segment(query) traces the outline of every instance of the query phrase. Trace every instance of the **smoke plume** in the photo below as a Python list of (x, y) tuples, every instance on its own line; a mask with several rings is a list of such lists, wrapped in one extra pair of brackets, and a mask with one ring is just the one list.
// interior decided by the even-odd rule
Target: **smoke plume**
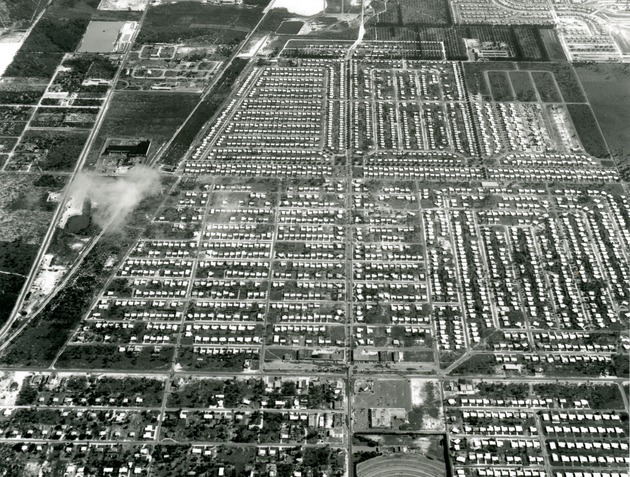
[(109, 224), (110, 229), (118, 229), (125, 223), (129, 215), (143, 199), (158, 194), (161, 188), (160, 175), (158, 171), (146, 166), (136, 166), (125, 175), (113, 178), (82, 172), (77, 175), (71, 186), (71, 195), (75, 197), (83, 197), (90, 200), (92, 207), (91, 211), (93, 222), (102, 228)]

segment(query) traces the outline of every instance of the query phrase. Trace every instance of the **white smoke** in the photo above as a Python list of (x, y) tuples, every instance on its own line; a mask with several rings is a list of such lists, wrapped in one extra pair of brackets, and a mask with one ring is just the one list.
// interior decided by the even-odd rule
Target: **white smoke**
[(158, 194), (161, 189), (160, 175), (158, 171), (146, 166), (137, 166), (124, 176), (115, 177), (106, 177), (84, 172), (77, 175), (71, 186), (71, 195), (90, 199), (92, 207), (92, 221), (102, 228), (109, 224), (110, 229), (117, 229), (125, 223), (129, 215), (143, 199)]

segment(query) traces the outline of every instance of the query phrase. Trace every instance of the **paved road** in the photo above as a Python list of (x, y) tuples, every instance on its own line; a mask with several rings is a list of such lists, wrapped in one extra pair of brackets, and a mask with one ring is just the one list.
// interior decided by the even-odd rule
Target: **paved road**
[[(16, 302), (9, 318), (5, 324), (0, 329), (0, 340), (5, 340), (7, 334), (19, 316), (19, 312), (23, 306), (25, 298), (32, 286), (47, 250), (55, 233), (57, 224), (65, 209), (65, 205), (70, 195), (70, 185), (85, 163), (87, 157), (105, 116), (115, 89), (115, 85), (122, 71), (124, 64), (127, 60), (131, 51), (130, 46), (122, 58), (121, 64), (112, 82), (112, 86), (107, 95), (79, 159), (77, 161), (67, 185), (57, 207), (32, 266), (27, 279)], [(135, 40), (135, 36), (138, 34), (145, 19), (148, 9), (146, 9), (139, 21), (139, 26), (135, 31), (131, 43)], [(53, 74), (48, 86), (51, 84), (55, 77)], [(40, 106), (42, 98), (37, 105)], [(35, 315), (32, 313), (29, 319)]]
[[(271, 0), (269, 4), (263, 11), (263, 15), (259, 21), (242, 42), (222, 68), (216, 72), (213, 80), (206, 88), (195, 107), (177, 129), (166, 144), (163, 145), (160, 151), (154, 156), (149, 165), (154, 166), (159, 163), (163, 155), (169, 148), (172, 143), (179, 133), (181, 131), (203, 103), (208, 96), (213, 93), (214, 88), (223, 75), (238, 57), (251, 38), (255, 33), (266, 17), (268, 13), (273, 7), (275, 0)], [(202, 135), (213, 122), (215, 117), (223, 111), (223, 108), (218, 108), (214, 116), (206, 124), (198, 136)], [(195, 139), (184, 156), (188, 156), (198, 141)], [(231, 96), (224, 101), (229, 101)]]

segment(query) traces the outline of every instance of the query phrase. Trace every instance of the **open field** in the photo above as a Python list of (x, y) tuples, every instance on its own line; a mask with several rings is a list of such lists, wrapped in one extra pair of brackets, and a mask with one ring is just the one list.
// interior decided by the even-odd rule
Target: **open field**
[(22, 237), (10, 242), (0, 241), (0, 325), (6, 321), (12, 311), (15, 301), (28, 274), (33, 261), (37, 252), (37, 245), (23, 242), (24, 239)]
[(606, 143), (598, 126), (598, 122), (589, 105), (585, 104), (568, 104), (567, 107), (571, 116), (571, 118), (585, 150), (590, 154), (601, 159), (607, 157), (610, 153), (607, 148)]
[(87, 163), (92, 166), (95, 164), (107, 138), (148, 138), (152, 140), (150, 154), (155, 153), (170, 137), (180, 125), (190, 112), (200, 97), (196, 94), (182, 93), (154, 92), (116, 92), (114, 94), (98, 135), (94, 143)]
[(137, 43), (141, 44), (152, 43), (178, 43), (185, 42), (193, 45), (197, 43), (206, 45), (216, 43), (237, 43), (243, 40), (251, 29), (255, 26), (262, 16), (262, 8), (224, 5), (214, 5), (195, 2), (182, 2), (149, 7), (143, 27), (137, 38)]
[(525, 71), (509, 71), (509, 78), (514, 90), (515, 96), (518, 101), (528, 102), (537, 101), (536, 90), (530, 74)]
[(101, 0), (98, 6), (99, 10), (127, 11), (142, 11), (146, 9), (149, 2), (149, 0)]
[(494, 101), (513, 101), (514, 99), (510, 82), (507, 72), (501, 71), (491, 71), (487, 73), (490, 87)]
[(561, 44), (554, 30), (549, 28), (539, 29), (541, 38), (543, 42), (545, 49), (550, 61), (566, 61), (566, 56), (563, 49)]
[(414, 24), (421, 24), (433, 26), (449, 24), (451, 21), (449, 8), (447, 0), (431, 0), (427, 1), (417, 0), (393, 0), (386, 3), (386, 10), (375, 17), (375, 21), (381, 24), (403, 25)]
[(630, 123), (630, 69), (627, 65), (615, 64), (594, 64), (590, 65), (577, 65), (576, 70), (584, 89), (613, 156), (618, 162), (619, 166), (626, 175), (630, 172), (630, 131), (628, 127)]
[(582, 103), (586, 101), (584, 94), (576, 74), (572, 65), (568, 63), (558, 62), (523, 62), (519, 63), (519, 70), (543, 71), (553, 73), (562, 97), (565, 102), (569, 102)]

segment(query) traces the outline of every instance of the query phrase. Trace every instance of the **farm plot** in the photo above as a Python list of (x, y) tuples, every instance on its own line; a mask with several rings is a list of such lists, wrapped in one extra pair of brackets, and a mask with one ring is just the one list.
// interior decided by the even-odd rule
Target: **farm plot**
[(521, 59), (538, 61), (546, 59), (545, 53), (541, 50), (540, 45), (541, 40), (540, 39), (539, 30), (525, 27), (517, 27), (513, 30), (520, 52)]
[(377, 20), (379, 24), (402, 25), (412, 25), (416, 24), (435, 25), (446, 25), (451, 23), (450, 12), (447, 0), (394, 0), (387, 3), (386, 11), (378, 15)]
[(406, 24), (417, 24), (440, 25), (445, 25), (450, 23), (450, 14), (448, 0), (405, 0), (400, 2), (400, 10), (402, 21)]

